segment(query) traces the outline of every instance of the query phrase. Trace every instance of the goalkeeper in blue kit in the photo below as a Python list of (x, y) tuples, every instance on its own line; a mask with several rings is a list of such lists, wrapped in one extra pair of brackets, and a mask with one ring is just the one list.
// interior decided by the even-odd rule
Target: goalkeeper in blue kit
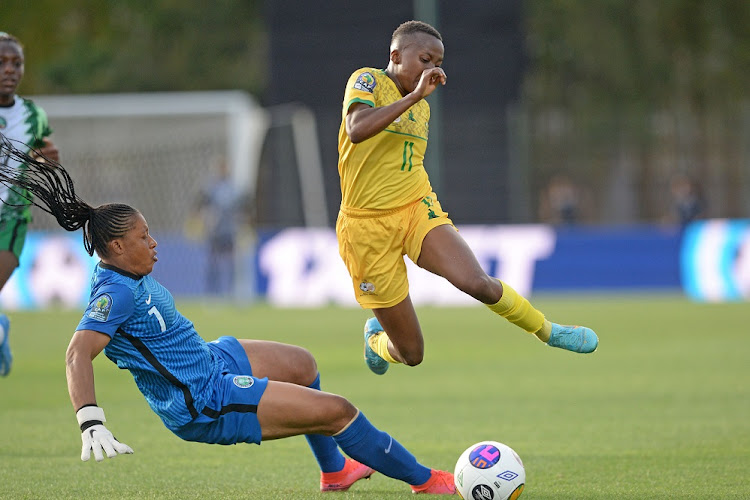
[(20, 177), (0, 164), (0, 184), (28, 190), (35, 198), (33, 203), (54, 216), (66, 231), (83, 230), (83, 241), (86, 251), (101, 258), (94, 271), (89, 303), (66, 351), (66, 371), (69, 393), (82, 434), (82, 460), (87, 461), (93, 453), (96, 462), (134, 451), (116, 438), (105, 425), (105, 413), (97, 404), (92, 360), (102, 352), (120, 368), (129, 370), (147, 402), (169, 430), (184, 440), (215, 444), (254, 443), (304, 434), (321, 469), (320, 491), (342, 491), (376, 471), (409, 484), (414, 493), (453, 494), (455, 490), (451, 473), (425, 467), (395, 439), (374, 427), (360, 411), (344, 397), (320, 391), (320, 377), (314, 357), (301, 347), (269, 341), (241, 339), (226, 336), (212, 342), (203, 341), (190, 321), (178, 312), (171, 293), (150, 275), (157, 260), (156, 242), (142, 213), (125, 204), (107, 204), (93, 208), (77, 196), (67, 171), (54, 160), (37, 161), (5, 137), (0, 136), (0, 153), (28, 164), (25, 175)]

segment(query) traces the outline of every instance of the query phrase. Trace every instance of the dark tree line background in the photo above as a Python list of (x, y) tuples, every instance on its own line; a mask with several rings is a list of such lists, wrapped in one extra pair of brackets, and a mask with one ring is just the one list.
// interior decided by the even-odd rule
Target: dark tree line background
[(615, 110), (624, 107), (659, 108), (682, 103), (701, 109), (714, 103), (734, 102), (747, 98), (746, 84), (750, 70), (750, 3), (740, 0), (670, 0), (648, 1), (601, 0), (597, 2), (539, 0), (525, 2), (529, 57), (532, 63), (527, 82), (527, 97), (542, 105), (602, 106)]
[[(541, 105), (575, 104), (616, 108), (627, 106), (660, 107), (683, 99), (695, 106), (706, 106), (714, 102), (744, 99), (750, 74), (750, 3), (743, 0), (600, 0), (596, 2), (553, 0), (526, 0), (523, 7), (529, 61), (525, 96)], [(262, 0), (215, 0), (209, 4), (200, 0), (4, 0), (0, 28), (23, 39), (29, 61), (22, 92), (30, 94), (91, 93), (212, 89), (244, 89), (262, 98), (266, 89), (269, 60)], [(477, 64), (492, 64), (488, 59)]]
[[(661, 211), (667, 180), (676, 170), (702, 179), (713, 197), (714, 215), (746, 215), (750, 211), (747, 133), (746, 87), (750, 77), (750, 2), (743, 0), (525, 0), (501, 0), (520, 7), (524, 65), (516, 109), (529, 125), (515, 146), (520, 168), (527, 169), (515, 187), (527, 194), (524, 207), (504, 219), (534, 220), (538, 195), (547, 180), (560, 170), (593, 184), (595, 214), (612, 220), (655, 219)], [(272, 65), (268, 16), (273, 0), (157, 0), (3, 0), (0, 29), (17, 35), (26, 46), (27, 72), (19, 92), (23, 94), (79, 94), (119, 92), (242, 89), (254, 95), (263, 103), (280, 100), (271, 90)], [(630, 207), (618, 215), (601, 208), (612, 196), (611, 187), (622, 181), (631, 187)], [(438, 0), (441, 18), (446, 19), (468, 5)], [(475, 65), (494, 65), (492, 46), (472, 55)], [(664, 116), (672, 131), (667, 140), (652, 131)], [(552, 133), (558, 114), (569, 131)], [(306, 11), (299, 9), (296, 22), (305, 22)], [(346, 14), (358, 20), (356, 3)], [(336, 57), (335, 46), (323, 57)], [(315, 1), (302, 4), (315, 10)], [(370, 5), (361, 14), (365, 23)]]
[(25, 45), (27, 61), (25, 77), (20, 90), (26, 94), (83, 94), (87, 93), (243, 89), (259, 97), (264, 91), (268, 66), (266, 32), (262, 16), (263, 2), (254, 0), (215, 0), (208, 2), (196, 0), (70, 0), (63, 2), (56, 0), (3, 0), (0, 29), (18, 36)]
[[(540, 0), (525, 2), (526, 49), (530, 63), (524, 81), (523, 107), (530, 117), (545, 117), (548, 130), (556, 124), (565, 131), (552, 134), (537, 123), (531, 138), (530, 171), (546, 171), (543, 179), (564, 171), (588, 190), (592, 200), (588, 220), (629, 222), (670, 217), (676, 191), (687, 182), (693, 184), (703, 207), (701, 216), (746, 217), (750, 214), (750, 116), (747, 86), (750, 68), (750, 3), (742, 0), (601, 0), (596, 2)], [(531, 183), (530, 193), (544, 192), (540, 183)], [(553, 119), (549, 119), (554, 110), (561, 112)]]

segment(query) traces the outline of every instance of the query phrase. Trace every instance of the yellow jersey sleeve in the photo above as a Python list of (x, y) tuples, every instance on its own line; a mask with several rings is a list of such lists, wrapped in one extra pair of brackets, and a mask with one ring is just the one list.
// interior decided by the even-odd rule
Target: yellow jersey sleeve
[(382, 69), (362, 68), (353, 73), (348, 80), (344, 95), (338, 147), (339, 155), (338, 169), (340, 177), (343, 207), (370, 210), (386, 210), (401, 207), (421, 199), (432, 191), (423, 163), (427, 146), (430, 111), (428, 103), (423, 99), (411, 107), (384, 130), (372, 137), (357, 144), (351, 142), (346, 132), (345, 119), (351, 105), (358, 102), (374, 107), (386, 106), (402, 98), (395, 84)]

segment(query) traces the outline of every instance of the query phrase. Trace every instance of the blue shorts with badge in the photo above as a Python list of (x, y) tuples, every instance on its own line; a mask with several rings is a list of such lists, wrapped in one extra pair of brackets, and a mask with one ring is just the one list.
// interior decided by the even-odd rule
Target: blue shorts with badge
[(224, 365), (222, 369), (222, 377), (210, 400), (197, 417), (187, 424), (172, 431), (183, 440), (214, 444), (261, 443), (261, 429), (257, 417), (257, 407), (268, 383), (267, 377), (260, 379), (252, 376), (252, 370), (243, 347), (236, 338), (225, 336), (207, 344)]

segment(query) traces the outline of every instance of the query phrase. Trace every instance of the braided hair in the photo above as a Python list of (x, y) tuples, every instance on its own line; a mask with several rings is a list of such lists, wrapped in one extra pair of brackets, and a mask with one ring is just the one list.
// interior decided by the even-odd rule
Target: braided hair
[[(28, 201), (54, 217), (62, 228), (68, 231), (83, 229), (83, 239), (84, 247), (89, 255), (96, 253), (101, 257), (108, 257), (108, 243), (116, 238), (124, 236), (133, 224), (133, 216), (139, 212), (129, 205), (114, 203), (93, 207), (80, 198), (75, 191), (73, 182), (69, 174), (59, 163), (44, 156), (38, 151), (29, 154), (18, 148), (14, 142), (23, 145), (18, 141), (12, 141), (0, 133), (0, 183), (19, 194)], [(25, 168), (19, 169), (10, 165), (7, 158), (25, 164)], [(7, 202), (2, 200), (6, 205), (13, 206)]]

